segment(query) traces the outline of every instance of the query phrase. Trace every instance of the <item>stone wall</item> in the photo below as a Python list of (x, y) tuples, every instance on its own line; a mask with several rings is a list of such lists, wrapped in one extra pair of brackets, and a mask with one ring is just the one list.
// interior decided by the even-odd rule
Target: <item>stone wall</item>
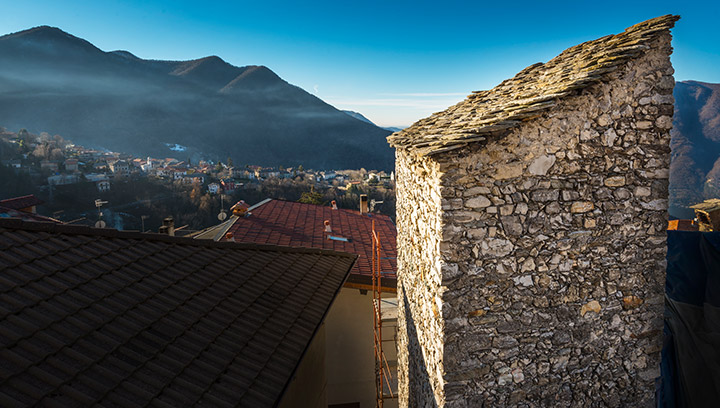
[(661, 34), (643, 56), (633, 59), (602, 82), (577, 91), (538, 118), (526, 122), (503, 136), (430, 158), (415, 156), (399, 148), (397, 158), (399, 348), (401, 406), (652, 406), (655, 378), (659, 375), (665, 266), (670, 129), (672, 125), (674, 80), (670, 59), (670, 34)]
[(442, 238), (441, 221), (441, 203), (439, 166), (431, 160), (414, 156), (396, 154), (396, 174), (397, 207), (404, 209), (397, 212), (398, 270), (406, 271), (398, 277), (397, 291), (398, 301), (398, 383), (399, 403), (401, 407), (434, 407), (444, 405), (442, 361), (443, 349), (442, 344), (443, 322), (441, 316), (442, 304), (441, 300), (440, 243)]

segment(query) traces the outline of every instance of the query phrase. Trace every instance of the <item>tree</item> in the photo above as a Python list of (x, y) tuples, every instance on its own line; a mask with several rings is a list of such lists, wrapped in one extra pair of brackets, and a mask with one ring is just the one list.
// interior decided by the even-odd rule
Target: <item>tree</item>
[(233, 161), (231, 157), (228, 157), (227, 160), (227, 166), (229, 167), (233, 167)]
[(324, 197), (321, 193), (314, 191), (314, 187), (311, 187), (311, 190), (308, 192), (303, 192), (298, 202), (303, 203), (320, 205), (324, 205)]

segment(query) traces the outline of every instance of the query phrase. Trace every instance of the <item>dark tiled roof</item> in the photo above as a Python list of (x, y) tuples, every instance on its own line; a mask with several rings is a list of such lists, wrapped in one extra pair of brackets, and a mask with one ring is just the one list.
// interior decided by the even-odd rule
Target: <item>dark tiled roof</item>
[(218, 242), (54, 224), (0, 218), (0, 406), (110, 406), (133, 407), (226, 406), (275, 407), (307, 347), (354, 262), (354, 255), (325, 251)]
[(650, 43), (673, 27), (679, 16), (667, 15), (637, 24), (616, 35), (610, 35), (569, 48), (555, 58), (544, 64), (540, 63), (527, 67), (511, 79), (506, 80), (491, 90), (474, 92), (463, 101), (417, 122), (408, 128), (387, 137), (393, 147), (410, 150), (420, 155), (430, 155), (463, 147), (471, 143), (484, 141), (488, 136), (499, 135), (527, 120), (537, 117), (555, 105), (557, 101), (573, 92), (601, 81), (604, 75), (618, 69), (628, 61), (641, 55), (648, 49)]
[(29, 195), (18, 197), (2, 200), (0, 200), (0, 206), (16, 210), (20, 210), (21, 209), (39, 205), (44, 203), (43, 201), (32, 195)]
[[(396, 267), (396, 228), (389, 216), (378, 214), (364, 215), (356, 211), (345, 209), (334, 210), (329, 206), (324, 206), (279, 200), (267, 200), (262, 205), (251, 207), (251, 216), (237, 218), (227, 231), (232, 233), (236, 242), (250, 242), (265, 244), (326, 249), (353, 253), (359, 255), (358, 261), (352, 271), (349, 280), (358, 279), (358, 283), (370, 283), (372, 274), (372, 221), (375, 220), (375, 228), (381, 240), (381, 267), (387, 285), (394, 286)], [(324, 223), (325, 219), (330, 221), (332, 232), (326, 234)], [(328, 235), (349, 239), (345, 241), (327, 239)]]

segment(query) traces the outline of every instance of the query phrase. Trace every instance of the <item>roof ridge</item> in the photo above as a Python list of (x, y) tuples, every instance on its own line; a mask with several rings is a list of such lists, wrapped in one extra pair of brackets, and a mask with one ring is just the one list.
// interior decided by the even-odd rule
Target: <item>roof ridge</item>
[[(272, 201), (276, 201), (294, 204), (306, 205), (323, 208), (332, 210), (332, 207), (328, 205), (315, 204), (311, 203), (304, 203), (296, 201), (289, 200), (283, 199), (266, 199)], [(338, 208), (332, 211), (341, 211), (355, 215), (361, 216), (365, 215), (354, 209), (344, 208)], [(368, 212), (367, 215), (374, 217), (379, 216), (391, 218), (387, 214), (377, 213), (376, 212), (372, 213)]]
[(348, 257), (357, 257), (357, 255), (345, 252), (323, 249), (261, 244), (193, 239), (189, 237), (179, 237), (156, 233), (142, 233), (138, 231), (120, 231), (115, 229), (103, 228), (35, 221), (25, 221), (19, 218), (9, 217), (0, 217), (0, 229), (9, 229), (39, 231), (50, 233), (76, 235), (85, 235), (109, 238), (132, 239), (175, 243), (175, 244), (201, 247), (224, 248), (251, 249), (262, 251), (267, 251), (311, 254), (315, 253)]

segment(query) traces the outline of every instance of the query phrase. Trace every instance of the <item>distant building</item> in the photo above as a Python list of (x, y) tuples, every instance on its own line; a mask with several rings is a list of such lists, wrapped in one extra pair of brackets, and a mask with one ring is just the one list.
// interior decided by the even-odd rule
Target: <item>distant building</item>
[(222, 189), (223, 189), (225, 193), (230, 194), (234, 192), (238, 186), (242, 185), (242, 183), (237, 183), (233, 180), (222, 180), (221, 183)]
[(62, 185), (73, 184), (79, 182), (80, 178), (78, 174), (57, 174), (59, 175), (54, 175), (47, 178), (48, 184), (51, 185)]
[(3, 160), (2, 163), (4, 165), (12, 168), (19, 169), (22, 167), (21, 162), (21, 160), (17, 159), (14, 159), (10, 160)]
[(43, 160), (41, 162), (41, 169), (44, 170), (49, 170), (53, 172), (57, 172), (58, 170), (58, 163), (53, 161)]
[(154, 171), (157, 177), (169, 177), (172, 173), (172, 169), (167, 167), (159, 167), (154, 169), (156, 170)]
[(256, 178), (261, 179), (265, 179), (269, 178), (278, 177), (280, 173), (278, 170), (270, 168), (260, 168), (255, 170), (255, 174)]
[(217, 183), (213, 182), (208, 185), (208, 192), (212, 194), (218, 194), (220, 190), (221, 186)]
[(110, 190), (110, 184), (109, 180), (108, 180), (104, 179), (106, 180), (100, 180), (96, 182), (96, 186), (99, 192), (106, 192)]
[(93, 164), (93, 169), (97, 171), (100, 170), (106, 170), (108, 169), (108, 165), (107, 162), (103, 161), (98, 161)]
[(177, 168), (173, 168), (172, 172), (174, 181), (175, 180), (177, 180), (181, 179), (187, 175), (187, 168), (181, 167), (175, 167)]
[(153, 169), (153, 165), (152, 160), (149, 156), (141, 166), (142, 171), (150, 173)]
[(74, 158), (70, 158), (64, 161), (65, 170), (69, 172), (75, 172), (79, 170), (78, 167), (78, 160)]
[(204, 174), (198, 173), (194, 173), (192, 174), (184, 175), (182, 179), (184, 184), (200, 184), (200, 185), (204, 184), (205, 178)]
[(119, 176), (125, 176), (129, 175), (129, 173), (130, 169), (127, 161), (123, 160), (119, 160), (109, 163), (110, 167), (110, 168), (114, 175)]
[(88, 174), (84, 174), (86, 180), (91, 182), (95, 182), (103, 180), (108, 180), (108, 176), (106, 174), (102, 173), (86, 173)]
[(232, 176), (236, 178), (244, 179), (248, 179), (251, 180), (256, 178), (255, 173), (248, 170), (249, 169), (244, 169), (234, 168), (232, 171)]

